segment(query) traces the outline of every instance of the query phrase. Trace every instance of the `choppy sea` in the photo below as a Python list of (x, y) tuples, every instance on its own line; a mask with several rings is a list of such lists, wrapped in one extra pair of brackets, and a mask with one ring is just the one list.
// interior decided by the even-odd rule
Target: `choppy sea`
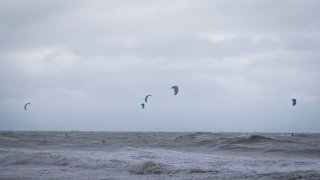
[(122, 180), (149, 179), (176, 179), (180, 180), (195, 179), (297, 179), (320, 180), (320, 134), (299, 134), (277, 133), (226, 133), (192, 132), (177, 133), (173, 132), (83, 132), (79, 131), (63, 132), (33, 131), (0, 131), (0, 179), (95, 179)]

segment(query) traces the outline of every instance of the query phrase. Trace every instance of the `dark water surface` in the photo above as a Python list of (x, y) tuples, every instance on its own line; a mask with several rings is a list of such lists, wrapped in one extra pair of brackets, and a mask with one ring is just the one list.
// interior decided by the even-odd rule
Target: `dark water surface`
[(182, 179), (315, 179), (320, 180), (320, 134), (300, 134), (272, 133), (217, 133), (195, 132), (178, 133), (170, 132), (71, 132), (17, 131), (13, 132), (5, 131), (0, 131), (0, 179)]

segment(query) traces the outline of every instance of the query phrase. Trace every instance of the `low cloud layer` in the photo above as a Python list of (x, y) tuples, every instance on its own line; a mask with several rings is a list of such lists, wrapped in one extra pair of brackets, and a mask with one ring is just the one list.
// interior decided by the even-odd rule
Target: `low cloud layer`
[[(319, 118), (320, 96), (320, 24), (318, 19), (320, 3), (316, 0), (276, 1), (254, 1), (250, 0), (232, 1), (141, 1), (0, 1), (0, 130), (99, 130), (122, 131), (253, 131), (318, 132), (320, 124)], [(139, 107), (148, 93), (153, 95), (144, 110)], [(171, 85), (180, 85), (180, 95), (173, 96)], [(26, 102), (32, 102), (29, 111), (25, 112), (23, 107)], [(291, 97), (298, 100), (297, 106), (291, 107)]]

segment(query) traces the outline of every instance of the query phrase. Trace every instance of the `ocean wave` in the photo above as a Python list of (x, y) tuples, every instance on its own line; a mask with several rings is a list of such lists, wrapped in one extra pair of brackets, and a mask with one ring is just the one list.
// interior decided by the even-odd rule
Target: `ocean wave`
[(257, 151), (261, 148), (253, 146), (256, 144), (265, 143), (270, 143), (270, 144), (276, 141), (275, 139), (268, 137), (260, 135), (255, 134), (251, 134), (251, 135), (242, 136), (238, 137), (233, 137), (228, 140), (225, 144), (221, 144), (218, 149), (221, 150), (233, 150), (239, 152), (244, 152)]
[(259, 148), (253, 147), (248, 146), (239, 144), (227, 144), (229, 145), (222, 146), (217, 149), (222, 150), (234, 151), (239, 153), (252, 152), (259, 151)]
[[(228, 172), (235, 171), (235, 173), (244, 172), (268, 173), (269, 172), (290, 172), (297, 169), (304, 170), (312, 170), (319, 169), (320, 165), (316, 160), (309, 159), (305, 160), (293, 159), (264, 158), (251, 157), (232, 155), (234, 156), (213, 154), (187, 152), (164, 149), (150, 148), (124, 147), (109, 151), (86, 151), (44, 150), (8, 149), (0, 155), (0, 168), (5, 166), (6, 169), (23, 167), (32, 169), (33, 167), (49, 169), (66, 169), (74, 171), (89, 172), (111, 172), (115, 171), (127, 175), (132, 175), (135, 177), (141, 177), (145, 175), (156, 176), (160, 175), (168, 177), (178, 176), (188, 177), (205, 176), (203, 177), (216, 176)], [(254, 151), (248, 145), (238, 144), (232, 144), (226, 148), (239, 148), (235, 151)], [(49, 166), (55, 166), (54, 168)]]
[(0, 164), (3, 165), (25, 165), (32, 164), (45, 165), (49, 165), (66, 166), (70, 164), (70, 160), (60, 155), (53, 155), (49, 153), (42, 152), (34, 153), (14, 152), (10, 152), (0, 157)]
[(296, 142), (294, 142), (287, 139), (278, 139), (262, 135), (254, 134), (250, 134), (250, 135), (238, 137), (232, 137), (230, 141), (225, 144), (221, 144), (218, 148), (220, 150), (227, 150), (234, 151), (238, 153), (247, 152), (258, 152), (263, 153), (268, 152), (272, 152), (272, 150), (276, 150), (273, 152), (275, 152), (283, 147), (283, 151), (285, 151), (287, 147), (293, 147), (293, 145), (301, 146)]
[(197, 146), (216, 147), (223, 147), (227, 146), (231, 144), (239, 144), (248, 145), (253, 144), (270, 143), (270, 144), (277, 143), (275, 144), (282, 143), (298, 143), (291, 140), (271, 137), (265, 135), (255, 134), (245, 134), (233, 135), (229, 137), (225, 136), (220, 138), (219, 134), (215, 134), (195, 133), (189, 133), (191, 134), (182, 135), (175, 137), (174, 140), (176, 142), (183, 146)]
[(204, 146), (208, 147), (212, 147), (218, 144), (221, 141), (211, 135), (213, 134), (211, 133), (205, 133), (195, 132), (197, 133), (192, 133), (178, 136), (173, 139), (176, 145), (179, 146), (184, 146), (199, 147)]
[(15, 141), (18, 141), (20, 139), (16, 139), (18, 138), (7, 136), (9, 137), (3, 136), (5, 137), (0, 137), (0, 140)]
[(139, 163), (138, 163), (132, 166), (129, 170), (129, 172), (136, 174), (168, 174), (173, 173), (172, 169), (169, 165), (161, 163), (157, 163), (152, 161), (144, 161)]
[(197, 167), (193, 168), (190, 168), (188, 171), (188, 172), (193, 174), (194, 173), (206, 173), (215, 174), (219, 172), (220, 171), (214, 170), (208, 170)]
[(292, 135), (296, 137), (301, 137), (305, 138), (312, 137), (312, 135), (310, 134), (303, 134), (300, 133)]
[(320, 150), (319, 148), (307, 149), (308, 148), (302, 149), (281, 149), (277, 148), (279, 149), (270, 149), (263, 152), (268, 153), (281, 153), (291, 155), (289, 154), (294, 155), (303, 155), (305, 157), (320, 157)]
[(281, 172), (263, 173), (256, 176), (256, 179), (284, 179), (293, 180), (297, 179), (314, 180), (319, 180), (320, 174), (320, 172), (318, 171), (304, 171), (298, 170), (300, 171), (286, 172)]
[(12, 152), (7, 152), (0, 156), (0, 166), (28, 165), (51, 166), (65, 166), (77, 168), (96, 170), (95, 169), (111, 168), (126, 164), (123, 161), (115, 159), (109, 158), (100, 153), (94, 154), (90, 153), (78, 152), (43, 152), (39, 151), (27, 152), (16, 151)]
[(244, 139), (241, 139), (233, 143), (244, 144), (257, 143), (272, 142), (276, 141), (276, 140), (270, 137), (268, 137), (261, 135), (253, 134), (248, 137)]
[(198, 134), (194, 133), (191, 134), (181, 135), (174, 138), (174, 140), (179, 141), (187, 141), (192, 140), (196, 138), (197, 138)]
[[(202, 164), (202, 162), (206, 164), (208, 160), (207, 154), (195, 154), (184, 152), (173, 151), (158, 149), (144, 149), (126, 148), (119, 151), (125, 150), (126, 151), (128, 150), (133, 151), (125, 157), (129, 161), (128, 164), (132, 164), (128, 170), (130, 172), (137, 175), (146, 174), (150, 175), (153, 174), (166, 174), (187, 173), (195, 174), (198, 173), (209, 173), (213, 174), (218, 172), (217, 170), (210, 168)], [(153, 159), (146, 158), (146, 154), (152, 154)]]

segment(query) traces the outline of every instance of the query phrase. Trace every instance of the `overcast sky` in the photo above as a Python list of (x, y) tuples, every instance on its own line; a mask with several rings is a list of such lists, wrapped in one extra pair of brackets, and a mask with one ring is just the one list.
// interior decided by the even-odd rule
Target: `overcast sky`
[[(33, 0), (0, 0), (0, 130), (59, 130), (136, 131), (213, 131), (268, 132), (320, 132), (320, 0), (210, 0), (205, 1), (167, 0), (154, 1), (150, 0), (133, 1), (129, 0), (61, 1)], [(144, 110), (140, 108), (146, 94), (152, 94)], [(181, 91), (174, 97), (171, 86), (178, 85)], [(27, 101), (31, 103), (26, 112), (23, 107)], [(291, 98), (297, 98), (297, 105), (293, 107)]]

